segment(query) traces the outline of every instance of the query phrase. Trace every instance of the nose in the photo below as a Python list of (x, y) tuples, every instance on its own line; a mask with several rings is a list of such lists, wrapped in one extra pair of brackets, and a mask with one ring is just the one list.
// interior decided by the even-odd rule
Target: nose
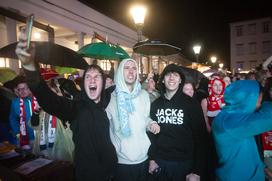
[(174, 74), (172, 73), (171, 72), (169, 78), (172, 79), (174, 79)]

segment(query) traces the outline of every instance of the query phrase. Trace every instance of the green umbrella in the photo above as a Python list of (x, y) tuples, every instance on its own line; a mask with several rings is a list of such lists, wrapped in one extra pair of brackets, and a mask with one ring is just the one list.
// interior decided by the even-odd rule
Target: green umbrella
[(88, 44), (81, 48), (78, 52), (80, 54), (84, 56), (84, 57), (88, 57), (96, 59), (107, 60), (121, 60), (125, 58), (129, 58), (130, 56), (127, 54), (125, 50), (123, 50), (120, 46), (114, 45), (109, 44), (105, 42), (96, 42), (98, 43), (94, 43)]
[(17, 74), (16, 73), (16, 72), (9, 68), (0, 68), (0, 82), (4, 84), (6, 82), (15, 78)]
[(122, 61), (122, 59), (131, 58), (128, 54), (124, 49), (117, 45), (113, 45), (112, 47), (114, 50), (116, 55), (117, 54)]
[(68, 67), (64, 67), (54, 66), (55, 71), (59, 73), (60, 74), (66, 74), (64, 73), (68, 74), (71, 74), (77, 72), (77, 69)]

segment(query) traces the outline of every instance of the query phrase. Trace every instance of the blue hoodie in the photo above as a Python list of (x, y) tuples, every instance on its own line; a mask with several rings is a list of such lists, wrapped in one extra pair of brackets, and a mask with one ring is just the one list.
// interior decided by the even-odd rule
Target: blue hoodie
[(257, 81), (245, 80), (237, 81), (229, 85), (226, 89), (224, 94), (224, 98), (226, 105), (215, 119), (212, 125), (213, 134), (215, 141), (216, 148), (219, 160), (219, 167), (216, 171), (216, 174), (219, 180), (228, 181), (234, 181), (238, 180), (245, 181), (251, 180), (252, 181), (261, 181), (265, 179), (264, 170), (264, 165), (260, 159), (256, 143), (254, 137), (256, 135), (272, 129), (272, 103), (263, 103), (261, 107), (256, 111), (256, 104), (259, 96), (260, 88)]

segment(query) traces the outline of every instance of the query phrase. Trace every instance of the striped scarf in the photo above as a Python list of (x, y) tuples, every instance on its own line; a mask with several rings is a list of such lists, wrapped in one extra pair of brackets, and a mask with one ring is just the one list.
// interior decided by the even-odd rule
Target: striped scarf
[[(29, 145), (29, 137), (27, 129), (27, 124), (25, 108), (24, 99), (20, 98), (19, 102), (20, 108), (20, 118), (19, 122), (20, 128), (20, 138), (19, 136), (20, 142), (20, 146), (22, 147), (26, 145)], [(32, 97), (32, 100), (30, 104), (29, 103), (30, 109), (30, 115), (31, 117), (32, 113), (35, 109), (38, 104), (36, 99), (33, 95)]]

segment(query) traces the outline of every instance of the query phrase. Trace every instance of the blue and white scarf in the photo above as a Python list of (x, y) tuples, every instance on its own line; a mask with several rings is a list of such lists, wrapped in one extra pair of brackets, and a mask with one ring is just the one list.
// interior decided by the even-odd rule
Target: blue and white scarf
[(131, 132), (128, 121), (129, 121), (129, 113), (131, 113), (136, 110), (135, 109), (134, 104), (133, 106), (132, 99), (133, 99), (138, 96), (141, 91), (141, 84), (138, 82), (140, 81), (136, 81), (132, 92), (126, 92), (121, 89), (117, 84), (116, 88), (117, 102), (117, 106), (119, 119), (120, 125), (120, 129), (122, 136), (127, 137), (131, 135)]

